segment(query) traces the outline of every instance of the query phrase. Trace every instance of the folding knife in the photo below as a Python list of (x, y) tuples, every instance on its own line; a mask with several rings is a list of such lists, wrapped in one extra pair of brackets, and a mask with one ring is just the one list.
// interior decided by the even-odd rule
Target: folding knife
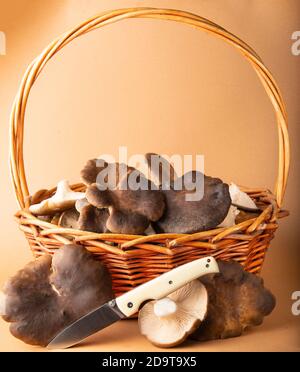
[(216, 260), (212, 257), (205, 257), (180, 266), (153, 279), (114, 299), (85, 315), (67, 327), (62, 331), (49, 343), (48, 348), (68, 348), (78, 343), (89, 336), (101, 330), (122, 319), (130, 317), (137, 312), (142, 304), (148, 300), (157, 300), (166, 296), (180, 288), (189, 282), (209, 273), (218, 273), (219, 269)]

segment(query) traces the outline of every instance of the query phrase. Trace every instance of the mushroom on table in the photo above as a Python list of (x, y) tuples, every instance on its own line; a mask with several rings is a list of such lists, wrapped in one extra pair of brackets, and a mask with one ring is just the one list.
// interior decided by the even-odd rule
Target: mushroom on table
[(138, 319), (140, 331), (143, 335), (147, 337), (150, 342), (160, 347), (172, 347), (180, 344), (197, 328), (206, 315), (208, 304), (208, 295), (204, 285), (200, 282), (195, 280), (182, 287), (165, 298), (155, 301), (151, 301), (145, 304), (140, 311)]
[(160, 347), (170, 347), (178, 345), (189, 337), (195, 340), (202, 341), (240, 336), (248, 327), (260, 325), (265, 317), (271, 313), (275, 306), (275, 298), (272, 293), (265, 288), (261, 278), (253, 274), (244, 271), (241, 265), (233, 261), (225, 262), (218, 259), (219, 273), (206, 275), (190, 283), (163, 299), (146, 303), (139, 312), (139, 325), (141, 333), (147, 337), (150, 342)]
[(53, 256), (45, 255), (28, 264), (6, 283), (2, 297), (2, 315), (5, 321), (10, 322), (10, 331), (16, 337), (29, 344), (45, 346), (64, 328), (90, 311), (112, 299), (113, 295), (111, 279), (108, 271), (100, 261), (96, 261), (91, 254), (84, 247), (76, 245), (64, 245)]
[(208, 292), (209, 297), (207, 317), (201, 324), (191, 337), (196, 340), (201, 341), (239, 336), (249, 327), (260, 325), (263, 321), (264, 317), (270, 314), (274, 309), (276, 302), (275, 298), (271, 292), (264, 287), (263, 278), (245, 271), (239, 263), (232, 261), (227, 262), (218, 260), (218, 265), (220, 270), (220, 274), (212, 275), (207, 275), (199, 279), (205, 286)]

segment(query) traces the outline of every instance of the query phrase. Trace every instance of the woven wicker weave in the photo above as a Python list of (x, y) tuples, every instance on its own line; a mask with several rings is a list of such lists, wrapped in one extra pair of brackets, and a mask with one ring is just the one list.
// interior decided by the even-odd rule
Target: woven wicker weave
[[(53, 253), (63, 243), (77, 242), (84, 245), (97, 257), (104, 260), (112, 275), (115, 294), (120, 294), (176, 266), (207, 255), (211, 255), (224, 260), (233, 259), (238, 261), (250, 272), (258, 273), (264, 261), (266, 252), (277, 228), (279, 218), (287, 214), (280, 209), (286, 186), (290, 160), (286, 110), (280, 91), (271, 74), (255, 51), (236, 36), (214, 23), (197, 15), (177, 10), (146, 8), (133, 8), (110, 11), (91, 18), (55, 40), (30, 64), (24, 76), (13, 105), (10, 130), (10, 164), (13, 183), (18, 202), (21, 209), (16, 215), (20, 228), (24, 232), (33, 252), (36, 257), (46, 253)], [(279, 146), (279, 157), (278, 174), (274, 194), (266, 189), (244, 189), (261, 209), (261, 213), (257, 218), (251, 219), (229, 228), (221, 228), (189, 235), (163, 234), (144, 236), (113, 234), (97, 234), (78, 230), (61, 228), (55, 225), (38, 219), (28, 211), (29, 203), (36, 203), (52, 195), (56, 190), (42, 190), (30, 196), (25, 175), (23, 153), (24, 116), (30, 91), (36, 80), (49, 60), (66, 45), (79, 36), (109, 24), (129, 18), (148, 18), (168, 20), (183, 23), (218, 37), (235, 47), (254, 68), (268, 95), (275, 110), (278, 128)], [(71, 186), (75, 190), (84, 190), (85, 186), (81, 184)]]

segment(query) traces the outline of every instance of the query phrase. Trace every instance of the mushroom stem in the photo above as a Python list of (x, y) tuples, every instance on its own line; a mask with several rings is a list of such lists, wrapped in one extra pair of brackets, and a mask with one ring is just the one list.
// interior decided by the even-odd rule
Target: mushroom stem
[(155, 302), (154, 307), (153, 309), (156, 316), (161, 318), (166, 317), (167, 317), (174, 314), (177, 310), (177, 306), (176, 302), (171, 299), (167, 297), (166, 297)]
[(2, 292), (0, 292), (0, 316), (5, 316), (6, 314), (6, 295)]

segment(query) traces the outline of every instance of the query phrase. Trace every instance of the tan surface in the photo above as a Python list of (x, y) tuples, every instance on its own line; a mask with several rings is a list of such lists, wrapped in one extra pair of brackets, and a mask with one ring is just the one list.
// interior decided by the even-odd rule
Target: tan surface
[[(64, 177), (77, 182), (79, 172), (86, 159), (105, 153), (117, 154), (118, 145), (127, 145), (131, 154), (152, 151), (171, 154), (205, 154), (206, 173), (249, 186), (272, 186), (275, 178), (277, 153), (276, 132), (272, 108), (253, 70), (234, 50), (220, 41), (185, 26), (166, 22), (143, 20), (130, 20), (87, 35), (66, 48), (47, 67), (31, 94), (25, 125), (25, 158), (30, 190), (53, 186)], [(292, 148), (292, 168), (284, 207), (291, 211), (291, 216), (282, 222), (268, 256), (262, 273), (268, 286), (278, 298), (277, 309), (262, 327), (239, 339), (193, 346), (198, 349), (223, 350), (255, 350), (294, 350), (300, 347), (299, 332), (300, 317), (291, 316), (291, 292), (300, 290), (298, 229), (299, 223), (299, 132), (300, 58), (291, 54), (291, 34), (299, 28), (300, 6), (297, 0), (265, 2), (260, 1), (216, 0), (212, 1), (184, 0), (165, 1), (53, 0), (44, 1), (30, 0), (0, 1), (0, 30), (7, 34), (7, 56), (0, 56), (0, 136), (1, 176), (0, 191), (2, 198), (1, 215), (0, 285), (31, 258), (23, 235), (18, 231), (12, 217), (16, 207), (7, 167), (9, 110), (20, 79), (28, 63), (56, 36), (94, 13), (111, 8), (141, 5), (179, 8), (195, 12), (213, 20), (235, 33), (255, 48), (274, 74), (286, 100), (289, 117)], [(105, 342), (86, 345), (85, 350), (150, 350), (152, 346), (137, 335), (135, 323), (124, 322), (105, 331)], [(6, 324), (0, 321), (0, 350), (32, 350), (9, 335)], [(129, 336), (121, 340), (124, 333)]]
[[(299, 339), (300, 325), (294, 321), (284, 324), (275, 324), (270, 317), (262, 327), (248, 332), (241, 337), (224, 340), (212, 341), (204, 343), (196, 343), (193, 341), (188, 341), (182, 346), (170, 349), (166, 351), (187, 351), (185, 352), (221, 351), (300, 351)], [(149, 352), (153, 351), (158, 352), (167, 350), (153, 346), (143, 337), (139, 333), (136, 320), (128, 320), (119, 322), (97, 334), (92, 336), (79, 346), (68, 349), (67, 351), (89, 351), (108, 352), (116, 351), (125, 352), (140, 351)], [(31, 351), (42, 352), (49, 351), (39, 347), (34, 347), (24, 344), (18, 340), (7, 336), (7, 324), (0, 322), (0, 342), (2, 346), (2, 350), (9, 351)]]

